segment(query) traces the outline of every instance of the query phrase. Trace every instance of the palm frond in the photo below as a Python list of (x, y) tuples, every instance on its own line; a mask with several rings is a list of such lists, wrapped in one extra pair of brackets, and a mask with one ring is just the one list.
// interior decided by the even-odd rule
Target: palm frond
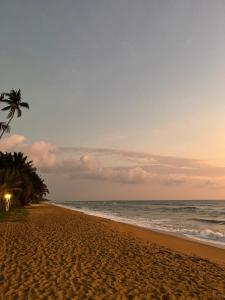
[(3, 111), (11, 110), (11, 105), (9, 105), (1, 109)]
[(3, 103), (6, 103), (10, 105), (12, 105), (12, 101), (8, 99), (4, 99), (0, 101)]
[(25, 102), (21, 102), (20, 105), (22, 107), (29, 109), (29, 104)]
[(1, 93), (0, 98), (0, 102), (4, 101), (4, 98), (5, 94), (3, 93)]
[(19, 108), (17, 108), (17, 117), (21, 117), (22, 113), (21, 109)]

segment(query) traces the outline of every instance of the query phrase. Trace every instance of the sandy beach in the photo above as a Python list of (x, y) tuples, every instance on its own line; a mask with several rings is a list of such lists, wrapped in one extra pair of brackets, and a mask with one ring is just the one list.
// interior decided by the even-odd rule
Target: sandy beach
[(225, 250), (191, 241), (119, 223), (46, 204), (27, 209), (19, 218), (15, 217), (0, 222), (0, 291), (1, 299), (217, 299), (225, 299)]

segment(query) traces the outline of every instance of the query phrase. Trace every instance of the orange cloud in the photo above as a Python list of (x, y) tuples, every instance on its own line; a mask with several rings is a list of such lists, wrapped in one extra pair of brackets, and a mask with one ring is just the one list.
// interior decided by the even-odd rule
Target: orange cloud
[(24, 143), (26, 139), (24, 136), (20, 135), (12, 135), (12, 136), (5, 138), (4, 137), (1, 141), (0, 139), (0, 151), (9, 151), (14, 149), (18, 146)]
[(24, 136), (14, 135), (3, 139), (0, 143), (0, 147), (1, 151), (24, 151), (28, 156), (43, 173), (48, 174), (64, 174), (69, 179), (85, 179), (103, 181), (116, 182), (124, 184), (153, 184), (157, 186), (181, 186), (214, 189), (220, 189), (225, 188), (225, 168), (212, 166), (203, 161), (193, 159), (154, 155), (146, 153), (123, 151), (112, 149), (86, 148), (71, 148), (61, 147), (42, 141), (38, 141), (28, 144)]

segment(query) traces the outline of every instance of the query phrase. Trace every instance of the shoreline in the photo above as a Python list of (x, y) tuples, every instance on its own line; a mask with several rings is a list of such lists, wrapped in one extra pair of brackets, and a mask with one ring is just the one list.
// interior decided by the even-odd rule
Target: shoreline
[[(152, 237), (156, 242), (163, 246), (171, 248), (172, 250), (179, 251), (186, 254), (201, 256), (204, 258), (214, 260), (215, 255), (219, 261), (225, 264), (225, 246), (215, 243), (189, 237), (178, 235), (174, 233), (161, 230), (153, 229), (148, 228), (133, 224), (127, 223), (112, 219), (106, 217), (93, 214), (71, 207), (65, 205), (53, 203), (49, 202), (48, 204), (65, 209), (79, 213), (81, 213), (88, 216), (93, 217), (120, 224), (126, 226), (127, 226), (128, 231), (130, 226), (135, 231), (135, 235), (142, 237), (145, 240), (150, 242)], [(199, 246), (196, 250), (195, 246)], [(189, 249), (193, 246), (193, 250)], [(188, 247), (185, 250), (184, 246)], [(145, 233), (143, 236), (143, 231)], [(219, 249), (218, 251), (215, 249)]]
[(19, 218), (0, 222), (0, 235), (4, 243), (0, 243), (0, 298), (7, 299), (129, 299), (224, 299), (225, 291), (225, 250), (188, 241), (179, 238), (150, 231), (139, 227), (85, 214), (81, 212), (59, 207), (55, 205), (44, 203), (25, 208)]

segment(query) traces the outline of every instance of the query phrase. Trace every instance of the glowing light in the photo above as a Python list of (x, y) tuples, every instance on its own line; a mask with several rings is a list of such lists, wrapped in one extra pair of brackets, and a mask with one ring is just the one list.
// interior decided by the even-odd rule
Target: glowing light
[(4, 197), (6, 201), (10, 201), (10, 200), (12, 196), (10, 193), (6, 193), (4, 196)]

